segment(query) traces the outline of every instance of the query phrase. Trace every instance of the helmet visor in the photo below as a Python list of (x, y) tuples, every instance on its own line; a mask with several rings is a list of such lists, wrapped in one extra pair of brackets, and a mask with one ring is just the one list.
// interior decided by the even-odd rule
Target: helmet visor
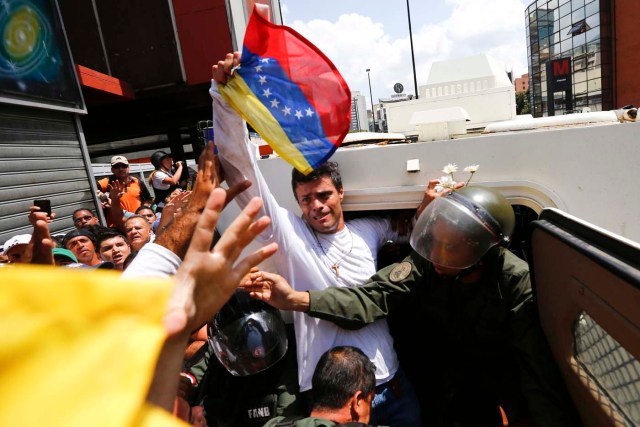
[(287, 340), (284, 322), (278, 312), (267, 311), (248, 314), (223, 325), (218, 324), (214, 321), (210, 326), (209, 343), (221, 364), (234, 376), (247, 376), (263, 371), (277, 362), (283, 357), (287, 350)]
[(445, 196), (438, 198), (430, 203), (419, 218), (411, 234), (410, 243), (413, 249), (424, 258), (436, 265), (449, 268), (462, 269), (468, 268), (476, 264), (489, 249), (501, 241), (501, 237), (495, 233), (479, 213), (474, 212), (473, 207), (466, 205), (454, 197)]

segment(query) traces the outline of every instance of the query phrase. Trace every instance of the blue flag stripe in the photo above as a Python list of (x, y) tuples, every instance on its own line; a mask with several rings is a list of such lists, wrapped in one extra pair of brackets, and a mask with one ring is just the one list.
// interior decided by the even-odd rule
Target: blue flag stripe
[(240, 74), (245, 82), (260, 101), (271, 113), (280, 125), (285, 133), (314, 169), (325, 161), (333, 154), (336, 148), (326, 136), (320, 119), (313, 106), (309, 103), (298, 85), (290, 80), (276, 59), (255, 55), (244, 47), (242, 56), (241, 66), (236, 72)]

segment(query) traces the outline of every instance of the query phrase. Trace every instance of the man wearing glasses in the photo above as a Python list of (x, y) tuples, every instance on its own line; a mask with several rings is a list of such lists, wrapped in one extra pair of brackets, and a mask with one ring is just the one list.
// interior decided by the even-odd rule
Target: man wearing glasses
[(74, 210), (73, 217), (74, 226), (78, 229), (84, 228), (89, 226), (98, 224), (98, 219), (90, 210), (83, 208)]
[[(112, 175), (102, 179), (97, 182), (98, 190), (104, 193), (108, 193), (113, 189), (119, 190), (120, 195), (120, 205), (126, 218), (128, 213), (132, 214), (144, 203), (150, 203), (152, 198), (144, 183), (129, 174), (129, 164), (127, 158), (120, 155), (111, 157), (111, 167)], [(112, 218), (111, 209), (106, 209), (107, 216), (107, 220), (109, 227), (117, 227), (120, 223), (120, 218)], [(102, 207), (108, 208), (107, 205)]]

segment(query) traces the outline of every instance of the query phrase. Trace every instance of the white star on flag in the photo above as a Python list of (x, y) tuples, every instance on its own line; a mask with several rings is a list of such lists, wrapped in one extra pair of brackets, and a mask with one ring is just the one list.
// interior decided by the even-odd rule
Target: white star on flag
[(282, 111), (284, 114), (286, 116), (291, 114), (291, 108), (287, 106), (285, 106), (285, 107)]
[(271, 102), (271, 107), (274, 108), (278, 108), (279, 104), (279, 101), (278, 100), (274, 98)]
[(259, 83), (262, 85), (266, 83), (266, 76), (262, 75), (260, 76), (259, 77)]
[(302, 112), (300, 110), (296, 110), (295, 115), (298, 119), (301, 119), (303, 116)]
[(314, 112), (309, 108), (307, 108), (306, 111), (306, 116), (309, 117), (313, 116)]
[(267, 58), (262, 58), (261, 61), (263, 63), (269, 63), (269, 60), (271, 59)]
[(259, 65), (255, 67), (256, 72), (258, 73), (262, 71), (262, 67), (263, 66)]
[(270, 88), (269, 90), (268, 88), (263, 91), (263, 96), (267, 98), (271, 95)]

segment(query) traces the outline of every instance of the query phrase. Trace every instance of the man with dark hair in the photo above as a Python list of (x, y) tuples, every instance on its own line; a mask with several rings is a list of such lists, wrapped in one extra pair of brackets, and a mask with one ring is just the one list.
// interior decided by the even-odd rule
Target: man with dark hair
[(151, 207), (147, 206), (140, 206), (135, 212), (135, 214), (144, 217), (153, 227), (153, 225), (157, 218), (156, 214)]
[(99, 236), (97, 240), (98, 250), (100, 255), (103, 260), (113, 262), (115, 270), (124, 271), (125, 261), (131, 252), (131, 247), (125, 235), (116, 231), (104, 233)]
[(277, 417), (266, 423), (264, 427), (273, 427), (288, 425), (297, 427), (318, 426), (333, 426), (345, 423), (356, 423), (363, 426), (369, 422), (372, 402), (375, 395), (375, 366), (359, 348), (348, 346), (337, 346), (325, 352), (318, 361), (312, 378), (313, 392), (313, 407), (309, 417), (302, 419), (282, 417)]
[(72, 252), (73, 252), (79, 263), (89, 266), (94, 266), (99, 264), (102, 262), (96, 250), (96, 238), (94, 234), (83, 228), (74, 230), (66, 234), (63, 243), (64, 247)]
[[(306, 177), (294, 170), (292, 174), (292, 190), (302, 212), (302, 218), (280, 206), (273, 196), (257, 165), (255, 150), (248, 140), (246, 126), (242, 119), (222, 98), (214, 84), (210, 91), (213, 99), (214, 125), (220, 160), (227, 184), (232, 185), (246, 178), (255, 184), (235, 199), (242, 208), (255, 196), (262, 197), (264, 204), (263, 210), (273, 222), (259, 237), (260, 243), (277, 242), (283, 250), (275, 254), (273, 261), (278, 273), (286, 277), (296, 290), (323, 289), (330, 287), (358, 287), (376, 272), (378, 250), (389, 240), (406, 242), (409, 236), (401, 236), (389, 218), (377, 217), (361, 218), (345, 221), (342, 206), (344, 192), (337, 163), (328, 162)], [(312, 374), (321, 354), (337, 345), (357, 345), (376, 366), (377, 389), (373, 405), (372, 424), (387, 424), (397, 426), (414, 426), (420, 424), (420, 410), (414, 390), (400, 366), (386, 319), (382, 319), (356, 331), (341, 329), (330, 323), (297, 312), (293, 314), (297, 345), (298, 373), (301, 392), (312, 390)], [(239, 64), (239, 53), (229, 54), (213, 68), (213, 81), (225, 85), (233, 67)]]
[(89, 209), (83, 208), (79, 208), (74, 211), (72, 215), (73, 219), (74, 225), (77, 229), (83, 228), (92, 225), (98, 225), (98, 219)]

